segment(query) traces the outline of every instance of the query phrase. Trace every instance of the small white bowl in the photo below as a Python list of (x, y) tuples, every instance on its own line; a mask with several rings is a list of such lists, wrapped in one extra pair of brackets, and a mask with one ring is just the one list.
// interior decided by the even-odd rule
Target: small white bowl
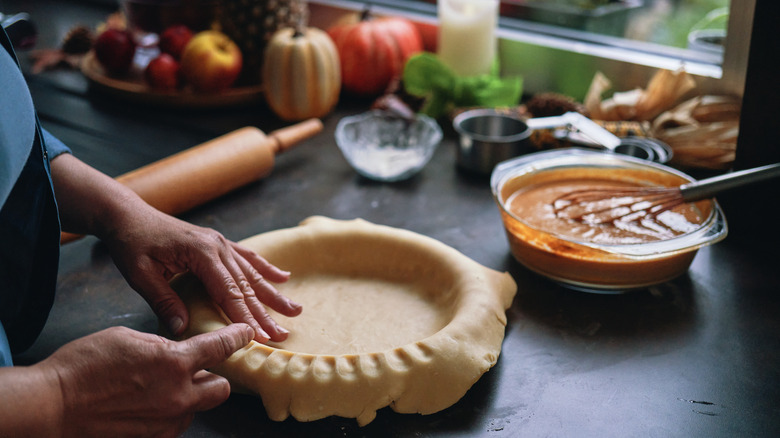
[(389, 112), (378, 110), (373, 110), (359, 115), (344, 117), (338, 124), (335, 133), (335, 139), (346, 160), (360, 175), (373, 180), (389, 182), (407, 179), (420, 171), (431, 158), (442, 138), (442, 132), (436, 121), (420, 113), (412, 123)]

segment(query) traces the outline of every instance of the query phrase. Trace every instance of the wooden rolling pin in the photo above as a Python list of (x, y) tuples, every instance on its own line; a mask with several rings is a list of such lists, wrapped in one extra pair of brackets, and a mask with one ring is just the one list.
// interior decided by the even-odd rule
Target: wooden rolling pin
[[(162, 212), (174, 215), (182, 213), (228, 193), (233, 190), (267, 176), (273, 168), (275, 156), (301, 141), (322, 131), (322, 122), (318, 119), (311, 119), (274, 131), (267, 135), (255, 127), (245, 127), (119, 176), (115, 179), (133, 190), (145, 201)], [(62, 233), (61, 243), (67, 243), (83, 237), (76, 234)]]

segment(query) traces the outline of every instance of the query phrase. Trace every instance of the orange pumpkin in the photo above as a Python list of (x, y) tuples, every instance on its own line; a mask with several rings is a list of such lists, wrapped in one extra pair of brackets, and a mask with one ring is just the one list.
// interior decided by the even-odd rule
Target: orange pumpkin
[(374, 96), (383, 93), (394, 78), (400, 75), (407, 59), (412, 55), (423, 50), (422, 39), (417, 28), (411, 21), (398, 17), (372, 18), (366, 12), (358, 23), (340, 24), (327, 29), (337, 48), (341, 63), (342, 85), (345, 90), (354, 94), (365, 96)]

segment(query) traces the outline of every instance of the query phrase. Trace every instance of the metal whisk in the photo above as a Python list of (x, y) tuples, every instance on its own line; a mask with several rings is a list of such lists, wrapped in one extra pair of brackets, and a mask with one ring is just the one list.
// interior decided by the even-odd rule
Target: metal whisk
[(657, 217), (661, 213), (669, 210), (681, 204), (709, 198), (724, 191), (780, 176), (780, 163), (734, 172), (682, 185), (677, 187), (609, 187), (578, 190), (567, 193), (555, 199), (552, 204), (555, 216), (595, 225), (619, 221), (628, 222)]

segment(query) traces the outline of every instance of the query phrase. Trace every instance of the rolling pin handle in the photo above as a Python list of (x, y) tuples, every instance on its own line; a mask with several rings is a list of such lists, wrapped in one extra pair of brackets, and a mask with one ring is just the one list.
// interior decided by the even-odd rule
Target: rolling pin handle
[(269, 138), (273, 139), (273, 150), (274, 154), (279, 154), (300, 142), (321, 132), (323, 128), (322, 122), (316, 118), (312, 118), (284, 128), (274, 131), (269, 134)]

